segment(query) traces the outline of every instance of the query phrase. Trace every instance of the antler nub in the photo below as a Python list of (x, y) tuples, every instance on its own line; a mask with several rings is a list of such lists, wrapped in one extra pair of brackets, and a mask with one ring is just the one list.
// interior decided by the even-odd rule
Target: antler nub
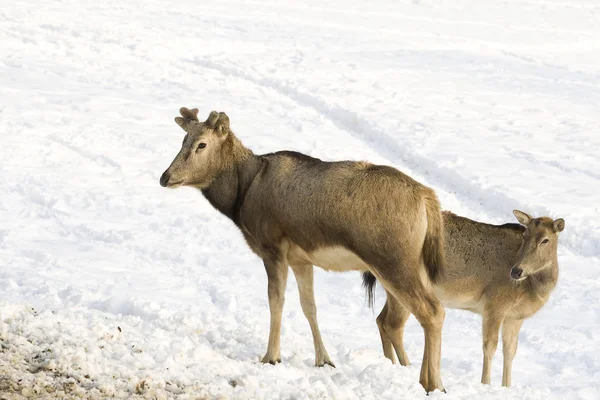
[(215, 128), (220, 116), (218, 112), (212, 110), (204, 124), (208, 126), (211, 128)]
[(180, 114), (181, 114), (183, 118), (198, 121), (198, 117), (197, 117), (199, 110), (196, 108), (191, 109), (191, 110), (185, 107), (181, 107), (183, 108), (180, 108)]
[[(229, 118), (224, 112), (211, 111), (207, 119), (204, 123), (204, 125), (222, 135), (226, 135), (229, 131)], [(180, 111), (181, 117), (175, 117), (175, 122), (187, 132), (193, 126), (199, 121), (197, 117), (198, 113), (198, 108), (190, 109), (181, 106)]]

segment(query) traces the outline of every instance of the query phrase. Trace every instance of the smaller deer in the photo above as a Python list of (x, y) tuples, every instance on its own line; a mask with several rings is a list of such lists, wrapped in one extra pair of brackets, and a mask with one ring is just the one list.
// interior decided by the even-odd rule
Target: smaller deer
[[(492, 359), (497, 347), (499, 331), (502, 325), (503, 355), (503, 386), (510, 386), (512, 363), (517, 350), (518, 336), (523, 321), (538, 311), (547, 301), (557, 281), (558, 275), (557, 246), (559, 233), (566, 227), (562, 218), (554, 220), (548, 217), (534, 218), (522, 211), (514, 210), (513, 212), (520, 224), (491, 225), (470, 220), (447, 212), (443, 212), (444, 219), (446, 264), (445, 275), (434, 284), (435, 293), (445, 307), (468, 310), (483, 315), (483, 367), (481, 383), (490, 384)], [(384, 355), (395, 364), (394, 349), (401, 365), (410, 365), (403, 343), (403, 330), (410, 313), (388, 294), (386, 303), (376, 320), (380, 332)], [(371, 307), (376, 278), (369, 272), (363, 272), (363, 282)]]

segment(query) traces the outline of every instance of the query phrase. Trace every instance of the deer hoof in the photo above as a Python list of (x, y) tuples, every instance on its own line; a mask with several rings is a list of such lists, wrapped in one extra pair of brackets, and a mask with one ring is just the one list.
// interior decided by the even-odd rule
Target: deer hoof
[(321, 363), (316, 363), (315, 366), (318, 367), (325, 367), (323, 366), (327, 365), (333, 368), (336, 368), (335, 364), (331, 361), (330, 360), (326, 360)]
[(276, 359), (269, 358), (265, 356), (261, 361), (263, 364), (267, 364), (267, 363), (272, 365), (276, 365), (276, 364), (281, 362), (281, 360), (280, 358)]

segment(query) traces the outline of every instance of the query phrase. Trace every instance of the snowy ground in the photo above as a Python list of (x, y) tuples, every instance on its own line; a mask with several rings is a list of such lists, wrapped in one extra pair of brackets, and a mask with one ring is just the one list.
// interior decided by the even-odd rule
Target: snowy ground
[[(512, 208), (566, 219), (566, 230), (561, 236), (559, 284), (545, 308), (524, 324), (513, 370), (513, 388), (501, 388), (501, 352), (496, 353), (491, 386), (479, 385), (481, 366), (480, 317), (450, 309), (443, 332), (442, 377), (449, 394), (433, 393), (431, 398), (600, 399), (600, 124), (600, 5), (594, 1), (348, 1), (211, 1), (124, 1), (94, 2), (52, 1), (2, 2), (0, 16), (0, 398), (43, 397), (127, 398), (358, 399), (424, 398), (424, 392), (417, 382), (423, 345), (422, 330), (413, 318), (407, 326), (406, 343), (413, 367), (392, 366), (382, 355), (373, 313), (365, 305), (358, 274), (316, 273), (316, 293), (323, 338), (337, 368), (315, 368), (311, 332), (301, 311), (292, 274), (288, 285), (282, 335), (282, 365), (260, 365), (268, 334), (266, 275), (259, 259), (250, 252), (237, 230), (192, 189), (164, 190), (157, 180), (179, 148), (182, 132), (172, 121), (180, 106), (198, 107), (206, 116), (211, 109), (226, 111), (238, 136), (257, 153), (291, 148), (325, 159), (361, 159), (393, 165), (437, 190), (446, 210), (493, 223), (512, 222)], [(378, 294), (377, 312), (384, 296)]]

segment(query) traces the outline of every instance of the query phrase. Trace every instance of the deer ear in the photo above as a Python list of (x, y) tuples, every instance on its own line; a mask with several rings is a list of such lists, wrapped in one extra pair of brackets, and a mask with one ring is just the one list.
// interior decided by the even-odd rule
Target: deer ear
[(513, 213), (520, 224), (527, 226), (530, 223), (533, 218), (529, 215), (526, 213), (519, 210), (513, 210)]
[(556, 219), (553, 223), (553, 227), (556, 233), (557, 232), (561, 232), (563, 231), (565, 227), (565, 223), (564, 219), (560, 218), (558, 219)]

